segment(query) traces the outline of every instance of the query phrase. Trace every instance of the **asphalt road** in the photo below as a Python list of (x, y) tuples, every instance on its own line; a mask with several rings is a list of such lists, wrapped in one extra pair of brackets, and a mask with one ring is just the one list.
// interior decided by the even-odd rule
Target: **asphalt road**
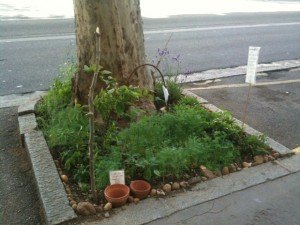
[[(170, 35), (174, 33), (168, 46), (170, 52), (170, 64), (176, 67), (171, 58), (180, 54), (180, 72), (195, 72), (218, 68), (225, 68), (247, 64), (248, 45), (261, 46), (260, 63), (300, 58), (300, 12), (287, 12), (285, 13), (259, 13), (229, 14), (225, 16), (209, 15), (178, 16), (162, 19), (144, 19), (145, 42), (147, 57), (150, 62), (156, 59), (158, 48), (163, 48)], [(0, 21), (0, 95), (6, 95), (16, 93), (23, 93), (48, 89), (53, 78), (57, 76), (59, 67), (68, 61), (75, 61), (75, 44), (73, 20), (57, 20), (50, 20)]]

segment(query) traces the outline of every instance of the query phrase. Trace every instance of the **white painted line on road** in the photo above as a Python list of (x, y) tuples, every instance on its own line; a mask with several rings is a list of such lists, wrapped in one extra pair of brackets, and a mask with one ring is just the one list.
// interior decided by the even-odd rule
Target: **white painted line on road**
[[(270, 23), (264, 24), (242, 25), (222, 26), (204, 27), (188, 28), (172, 29), (158, 30), (154, 30), (144, 31), (144, 34), (147, 35), (153, 34), (174, 33), (187, 32), (206, 31), (219, 30), (234, 29), (251, 28), (272, 27), (287, 26), (300, 25), (300, 22), (291, 22), (287, 23)], [(23, 42), (35, 41), (56, 40), (75, 39), (75, 35), (62, 35), (60, 36), (55, 36), (33, 37), (29, 37), (10, 39), (0, 39), (0, 44), (2, 43)]]
[(21, 42), (25, 42), (38, 41), (55, 40), (62, 40), (71, 39), (75, 39), (75, 35), (74, 34), (72, 35), (53, 36), (37, 37), (18, 38), (12, 39), (2, 39), (1, 38), (0, 43), (6, 43)]
[(292, 22), (288, 23), (273, 23), (263, 24), (245, 25), (241, 25), (223, 26), (208, 27), (194, 28), (190, 28), (174, 29), (160, 30), (154, 31), (156, 30), (150, 31), (144, 31), (144, 34), (153, 34), (170, 33), (189, 32), (202, 31), (219, 30), (234, 29), (249, 28), (253, 28), (270, 27), (285, 26), (300, 25), (300, 22)]
[[(202, 81), (207, 80), (216, 79), (241, 75), (245, 75), (246, 73), (246, 66), (238, 66), (238, 67), (222, 69), (214, 69), (195, 73), (189, 74), (179, 74), (177, 77), (177, 82), (180, 83), (186, 83)], [(296, 59), (298, 60), (286, 60), (273, 62), (271, 63), (259, 64), (257, 68), (257, 72), (264, 72), (296, 68), (300, 68), (300, 59)]]
[[(203, 90), (216, 89), (231, 88), (248, 87), (249, 85), (250, 84), (243, 83), (241, 84), (231, 84), (219, 85), (207, 87), (189, 88), (185, 89), (189, 91), (198, 90)], [(251, 85), (254, 87), (258, 86), (275, 85), (285, 84), (296, 83), (300, 82), (300, 79), (294, 79), (292, 80), (286, 80), (270, 82), (264, 82), (258, 83)]]

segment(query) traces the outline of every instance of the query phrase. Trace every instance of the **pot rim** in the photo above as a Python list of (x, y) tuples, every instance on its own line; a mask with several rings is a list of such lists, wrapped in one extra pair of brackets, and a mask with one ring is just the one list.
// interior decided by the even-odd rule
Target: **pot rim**
[[(133, 180), (132, 182), (131, 180), (130, 187), (130, 188), (134, 190), (135, 191), (148, 191), (149, 190), (150, 192), (151, 187), (150, 183), (144, 180)], [(134, 182), (135, 183), (137, 183), (140, 182), (145, 184), (149, 187), (146, 189), (144, 189), (140, 190), (142, 189), (137, 189), (133, 187)]]
[[(130, 189), (127, 185), (121, 184), (113, 184), (108, 186), (107, 186), (104, 191), (104, 195), (107, 197), (111, 199), (116, 199), (114, 200), (122, 199), (128, 195), (129, 195), (130, 191)], [(117, 186), (124, 187), (125, 187), (126, 191), (126, 194), (121, 197), (115, 198), (116, 197), (112, 197), (110, 196), (106, 194), (108, 193), (106, 193), (109, 188), (114, 187), (114, 186), (119, 187)], [(114, 188), (117, 189), (119, 188)]]

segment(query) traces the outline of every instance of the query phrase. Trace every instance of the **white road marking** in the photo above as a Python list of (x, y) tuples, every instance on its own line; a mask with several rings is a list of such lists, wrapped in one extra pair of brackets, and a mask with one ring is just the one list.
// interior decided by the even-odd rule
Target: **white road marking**
[[(174, 29), (156, 30), (152, 30), (144, 31), (144, 35), (157, 34), (177, 33), (186, 32), (209, 31), (216, 30), (238, 29), (249, 28), (255, 28), (270, 27), (291, 26), (300, 25), (300, 22), (291, 22), (287, 23), (268, 23), (264, 24), (242, 25), (220, 26), (206, 27), (184, 28)], [(34, 41), (56, 40), (76, 39), (74, 34), (71, 35), (52, 36), (36, 37), (26, 37), (22, 38), (6, 39), (0, 39), (0, 44), (3, 43), (23, 42)]]
[[(249, 84), (243, 83), (241, 84), (231, 84), (219, 85), (207, 87), (188, 88), (186, 90), (190, 91), (197, 90), (202, 90), (215, 89), (232, 88), (246, 87), (250, 85)], [(265, 82), (257, 83), (251, 86), (255, 87), (258, 86), (275, 85), (285, 84), (296, 83), (300, 82), (300, 79), (295, 79), (291, 80), (286, 80), (270, 82)]]

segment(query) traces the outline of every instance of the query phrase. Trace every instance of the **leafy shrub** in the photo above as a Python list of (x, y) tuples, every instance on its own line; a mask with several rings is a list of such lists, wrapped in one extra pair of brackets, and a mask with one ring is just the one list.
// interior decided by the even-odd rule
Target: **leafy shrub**
[(42, 103), (37, 105), (37, 111), (39, 115), (42, 115), (43, 120), (47, 120), (49, 118), (54, 114), (62, 109), (63, 109), (69, 105), (70, 105), (72, 97), (72, 90), (71, 79), (73, 75), (76, 71), (77, 70), (75, 65), (74, 64), (70, 64), (60, 70), (60, 75), (55, 79), (53, 84), (45, 97), (43, 97)]
[(117, 86), (110, 89), (102, 89), (95, 99), (95, 105), (96, 109), (102, 116), (105, 120), (108, 120), (115, 116), (118, 118), (124, 117), (126, 115), (126, 111), (130, 105), (137, 101), (143, 96), (146, 94), (140, 89), (136, 87), (130, 86), (123, 86), (117, 87)]
[[(241, 161), (241, 148), (236, 140), (238, 140), (242, 130), (234, 124), (234, 123), (229, 113), (212, 113), (205, 110), (199, 105), (193, 106), (193, 99), (183, 100), (180, 104), (174, 106), (171, 112), (145, 117), (136, 123), (132, 123), (130, 127), (121, 131), (117, 136), (117, 141), (114, 149), (119, 151), (122, 155), (126, 172), (132, 178), (142, 178), (150, 180), (160, 177), (164, 177), (175, 176), (179, 177), (193, 168), (197, 168), (202, 163), (212, 170), (217, 170), (234, 162)], [(252, 136), (249, 140), (252, 144), (255, 143), (263, 149), (265, 149), (263, 142)]]

